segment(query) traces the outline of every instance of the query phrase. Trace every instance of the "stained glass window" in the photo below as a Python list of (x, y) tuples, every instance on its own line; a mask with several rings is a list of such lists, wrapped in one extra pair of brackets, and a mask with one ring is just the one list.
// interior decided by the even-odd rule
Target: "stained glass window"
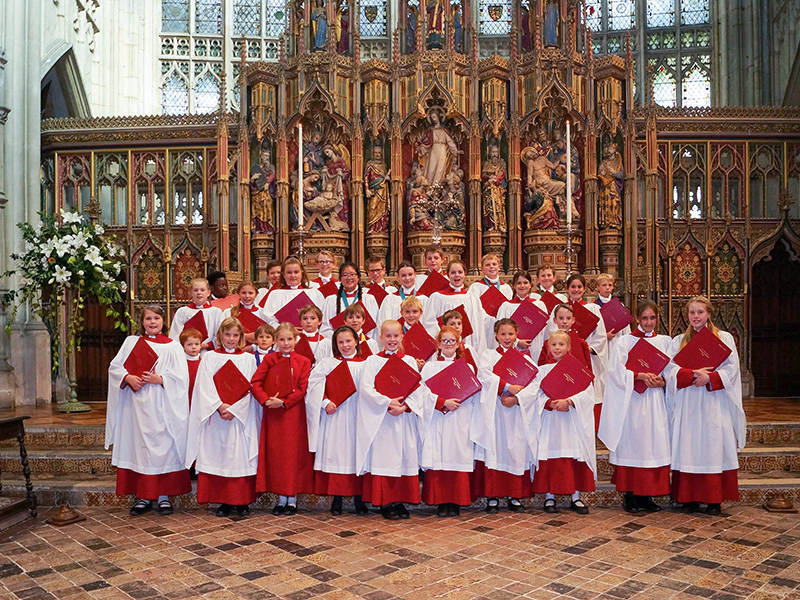
[(196, 80), (194, 88), (194, 114), (210, 113), (216, 111), (219, 106), (219, 98), (220, 90), (219, 83), (215, 77), (207, 71), (203, 76)]
[(188, 3), (184, 0), (163, 0), (162, 5), (162, 31), (170, 33), (188, 33), (189, 29), (189, 8)]
[(283, 33), (288, 23), (287, 16), (285, 9), (286, 4), (284, 0), (265, 0), (265, 12), (266, 22), (264, 35), (267, 37), (278, 37)]
[(480, 0), (479, 5), (479, 30), (481, 34), (488, 35), (506, 35), (510, 33), (511, 29), (511, 2), (508, 0)]
[(704, 107), (710, 106), (710, 80), (707, 72), (699, 64), (695, 63), (688, 71), (684, 71), (682, 83), (682, 105)]
[(710, 16), (709, 13), (709, 0), (681, 0), (681, 25), (696, 25), (709, 23)]
[(387, 3), (383, 0), (363, 0), (361, 3), (361, 13), (359, 16), (359, 27), (360, 35), (366, 37), (374, 37), (385, 36), (387, 31), (386, 26), (386, 17)]
[(189, 89), (185, 80), (173, 70), (164, 82), (162, 88), (162, 113), (168, 115), (187, 114), (189, 103)]
[(663, 65), (660, 65), (656, 71), (653, 78), (653, 88), (654, 102), (659, 105), (667, 107), (675, 107), (677, 104), (677, 88), (674, 75)]
[(602, 0), (588, 0), (586, 3), (586, 14), (587, 24), (592, 31), (600, 31), (602, 27)]
[(222, 7), (221, 0), (194, 0), (195, 4), (195, 33), (208, 34), (218, 34), (222, 33)]
[(234, 34), (238, 35), (255, 36), (260, 35), (261, 23), (261, 0), (234, 0), (233, 13)]
[(651, 28), (666, 27), (674, 26), (675, 22), (675, 0), (648, 0), (646, 4), (647, 6), (647, 27)]
[(635, 0), (607, 0), (608, 12), (608, 28), (612, 30), (623, 30), (632, 29), (635, 25)]

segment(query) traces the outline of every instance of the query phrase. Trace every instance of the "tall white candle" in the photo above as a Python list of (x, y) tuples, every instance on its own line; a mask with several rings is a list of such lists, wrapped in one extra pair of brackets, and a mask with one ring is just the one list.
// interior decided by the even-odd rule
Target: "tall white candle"
[(303, 225), (303, 132), (302, 123), (298, 123), (297, 128), (298, 126), (298, 220), (299, 228), (302, 229)]
[(566, 176), (566, 201), (567, 209), (566, 221), (568, 226), (570, 226), (572, 222), (572, 212), (571, 169), (571, 147), (570, 124), (569, 119), (566, 122), (566, 153), (567, 157)]

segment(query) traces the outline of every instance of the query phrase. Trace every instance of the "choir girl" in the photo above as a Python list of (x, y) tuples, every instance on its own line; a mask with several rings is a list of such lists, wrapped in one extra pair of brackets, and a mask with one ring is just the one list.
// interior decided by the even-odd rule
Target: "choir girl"
[(380, 351), (380, 346), (376, 340), (365, 335), (363, 328), (366, 316), (366, 310), (362, 305), (356, 304), (352, 304), (343, 311), (345, 324), (351, 328), (356, 332), (358, 341), (362, 354), (366, 356), (376, 353)]
[(440, 328), (436, 320), (447, 311), (462, 305), (469, 320), (472, 328), (472, 333), (464, 336), (479, 353), (485, 348), (484, 326), (483, 322), (485, 314), (479, 299), (474, 295), (467, 293), (465, 288), (466, 266), (462, 260), (453, 260), (448, 264), (447, 273), (450, 283), (444, 290), (434, 292), (428, 299), (422, 322), (432, 335)]
[(267, 323), (277, 328), (279, 321), (274, 314), (303, 292), (315, 306), (322, 307), (324, 299), (321, 293), (316, 289), (311, 289), (305, 267), (297, 257), (291, 256), (283, 261), (280, 282), (280, 288), (270, 292), (262, 311)]
[[(258, 293), (256, 286), (252, 281), (244, 281), (237, 287), (236, 292), (239, 297), (239, 304), (224, 310), (222, 318), (232, 317), (239, 319), (241, 313), (247, 312), (252, 314), (260, 320), (265, 321), (262, 311), (255, 301)], [(250, 344), (255, 343), (255, 332), (245, 333), (245, 343)]]
[(186, 323), (198, 314), (201, 314), (207, 335), (203, 341), (203, 351), (213, 349), (218, 327), (222, 320), (222, 311), (209, 303), (210, 288), (207, 280), (203, 278), (196, 278), (190, 282), (190, 290), (192, 301), (189, 305), (181, 307), (175, 312), (169, 331), (169, 337), (174, 340), (178, 339)]
[[(353, 496), (356, 515), (368, 514), (367, 504), (361, 498), (362, 478), (358, 476), (356, 466), (356, 433), (359, 398), (358, 389), (364, 364), (356, 333), (351, 327), (343, 326), (335, 331), (332, 338), (332, 348), (333, 356), (322, 359), (311, 373), (306, 398), (309, 450), (315, 453), (314, 464), (314, 490), (316, 494), (333, 496), (330, 512), (335, 515), (341, 515), (343, 511), (343, 496)], [(357, 391), (337, 405), (326, 394), (326, 377), (344, 362), (346, 363)]]
[(414, 296), (419, 298), (423, 305), (427, 297), (417, 295), (415, 289), (416, 272), (414, 267), (409, 261), (403, 261), (398, 266), (396, 271), (398, 286), (396, 292), (386, 297), (380, 307), (376, 323), (379, 331), (382, 322), (389, 319), (398, 320), (402, 316), (400, 310), (400, 305), (406, 298)]
[[(375, 322), (378, 314), (378, 306), (374, 296), (366, 293), (360, 283), (360, 271), (357, 265), (351, 262), (345, 262), (339, 267), (340, 285), (336, 294), (326, 297), (323, 306), (323, 316), (322, 333), (328, 336), (331, 332), (330, 320), (351, 305), (360, 302)], [(368, 331), (366, 335), (373, 336), (376, 332)]]
[[(512, 278), (513, 297), (507, 302), (501, 305), (497, 313), (497, 319), (510, 318), (523, 302), (530, 302), (544, 313), (548, 314), (546, 305), (539, 300), (534, 300), (531, 294), (533, 279), (528, 271), (516, 271)], [(517, 339), (517, 348), (521, 351), (527, 351), (530, 357), (537, 361), (550, 330), (546, 325), (534, 339)], [(491, 344), (487, 339), (487, 345), (491, 348), (496, 347), (496, 340), (492, 339)]]
[[(650, 300), (640, 300), (637, 305), (636, 314), (638, 325), (632, 334), (622, 335), (610, 356), (603, 408), (598, 435), (609, 451), (609, 461), (615, 468), (612, 480), (617, 490), (625, 494), (623, 508), (627, 513), (656, 512), (661, 508), (652, 500), (652, 496), (664, 496), (670, 493), (669, 466), (670, 462), (669, 427), (665, 391), (665, 381), (661, 372), (630, 370), (626, 367), (630, 351), (643, 339), (668, 357), (671, 340), (668, 336), (657, 334), (658, 306)], [(634, 390), (635, 381), (641, 381), (646, 387), (641, 393)]]
[[(192, 405), (186, 461), (187, 468), (194, 462), (198, 474), (197, 501), (204, 503), (220, 503), (215, 515), (227, 518), (234, 510), (239, 517), (249, 514), (249, 505), (257, 498), (255, 489), (262, 409), (252, 397), (247, 385), (256, 370), (256, 363), (252, 354), (244, 352), (244, 329), (236, 318), (226, 318), (220, 326), (217, 337), (217, 349), (204, 355), (198, 374), (196, 396)], [(220, 395), (215, 376), (223, 368), (232, 370), (224, 374), (224, 378), (240, 377), (246, 391), (240, 399)]]
[(673, 338), (669, 353), (673, 357), (691, 341), (695, 334), (706, 327), (732, 351), (716, 370), (704, 369), (692, 370), (678, 367), (673, 361), (666, 368), (667, 394), (671, 423), (671, 465), (672, 473), (671, 492), (673, 499), (682, 504), (687, 512), (699, 511), (701, 502), (706, 504), (706, 513), (714, 515), (720, 514), (723, 500), (738, 500), (738, 452), (745, 447), (746, 423), (742, 403), (739, 358), (733, 335), (717, 328), (713, 323), (714, 309), (708, 298), (698, 296), (688, 301), (686, 308), (688, 326), (686, 332)]
[(478, 366), (478, 355), (474, 349), (460, 337), (462, 336), (463, 321), (461, 313), (456, 310), (448, 310), (442, 317), (442, 325), (452, 328), (457, 332), (460, 340), (459, 345), (462, 355), (474, 368), (477, 372)]
[[(167, 337), (165, 315), (162, 307), (151, 305), (143, 309), (138, 322), (138, 335), (128, 336), (109, 367), (108, 397), (105, 436), (105, 449), (113, 444), (112, 463), (117, 469), (116, 493), (120, 495), (134, 494), (136, 498), (129, 514), (136, 516), (146, 513), (153, 507), (152, 501), (158, 500), (158, 512), (163, 515), (174, 512), (168, 496), (191, 492), (191, 482), (186, 465), (186, 441), (189, 412), (188, 388), (189, 378), (186, 357), (180, 344)], [(125, 362), (135, 354), (132, 360), (144, 364), (150, 361), (136, 358), (153, 354), (157, 356), (154, 366), (140, 375), (128, 373)]]
[[(607, 303), (611, 301), (615, 281), (614, 276), (608, 273), (600, 273), (596, 278), (598, 296), (595, 300), (595, 303), (602, 308)], [(617, 341), (618, 341), (631, 332), (629, 324), (619, 331), (607, 331), (607, 337), (609, 346), (608, 353), (609, 358)]]
[[(568, 398), (550, 398), (539, 386), (536, 398), (536, 410), (539, 420), (538, 424), (536, 457), (537, 465), (533, 480), (533, 493), (545, 493), (544, 511), (548, 513), (558, 512), (555, 494), (569, 494), (571, 498), (569, 509), (579, 514), (586, 514), (590, 511), (580, 497), (580, 491), (591, 491), (595, 490), (596, 462), (593, 412), (594, 396), (591, 382), (585, 390)], [(541, 367), (534, 383), (538, 385), (564, 356), (570, 352), (571, 337), (562, 329), (551, 334), (547, 341), (549, 353), (556, 362)]]
[(309, 449), (306, 421), (305, 398), (310, 372), (310, 360), (294, 352), (297, 337), (295, 327), (289, 323), (281, 323), (276, 329), (276, 342), (277, 352), (265, 356), (251, 380), (253, 397), (264, 407), (259, 448), (256, 487), (257, 492), (272, 492), (280, 496), (272, 512), (277, 515), (294, 515), (297, 511), (297, 493), (313, 493), (313, 472), (314, 458)]
[(301, 329), (300, 335), (304, 336), (309, 344), (315, 359), (311, 366), (313, 368), (318, 361), (324, 358), (332, 356), (331, 351), (330, 339), (322, 335), (320, 331), (322, 320), (322, 312), (316, 305), (309, 305), (300, 309), (299, 314)]
[[(572, 328), (574, 321), (574, 307), (570, 304), (565, 303), (556, 306), (553, 312), (553, 324), (556, 326), (550, 328), (554, 330), (561, 330), (566, 332), (570, 338), (570, 353), (585, 366), (592, 369), (591, 353), (587, 342), (579, 337), (579, 336)], [(549, 351), (549, 346), (545, 343), (543, 347), (538, 361), (538, 365), (549, 364), (556, 362)]]

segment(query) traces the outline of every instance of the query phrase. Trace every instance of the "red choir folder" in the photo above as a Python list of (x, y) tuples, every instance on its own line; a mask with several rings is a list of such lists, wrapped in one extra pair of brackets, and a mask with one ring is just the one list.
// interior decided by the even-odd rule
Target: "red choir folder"
[(367, 288), (367, 292), (375, 297), (379, 309), (382, 303), (388, 295), (384, 288), (376, 284), (372, 284)]
[(608, 302), (603, 304), (600, 311), (607, 332), (619, 332), (631, 323), (633, 319), (632, 315), (619, 299), (613, 298)]
[(580, 338), (586, 340), (599, 324), (600, 318), (580, 303), (575, 303), (573, 306), (575, 320), (572, 327), (578, 334)]
[(294, 351), (300, 355), (308, 358), (311, 363), (312, 368), (315, 363), (315, 356), (308, 340), (307, 336), (302, 331), (295, 346)]
[(360, 343), (360, 347), (362, 359), (372, 355), (373, 353), (371, 349), (367, 340), (365, 340)]
[(339, 365), (332, 370), (326, 377), (325, 390), (325, 396), (338, 407), (357, 391), (353, 378), (346, 360), (342, 360)]
[(489, 315), (496, 318), (498, 310), (501, 305), (509, 300), (496, 286), (490, 285), (486, 291), (481, 295), (480, 300), (484, 311)]
[(214, 375), (213, 379), (216, 389), (221, 401), (225, 404), (233, 405), (251, 391), (251, 383), (247, 380), (232, 360), (228, 359), (225, 363)]
[(731, 354), (732, 350), (707, 327), (703, 327), (700, 331), (696, 332), (690, 342), (679, 351), (672, 360), (681, 367), (693, 370), (704, 368), (715, 370)]
[(447, 399), (454, 398), (463, 401), (481, 390), (481, 384), (465, 359), (461, 358), (432, 377), (428, 379), (425, 383), (434, 395)]
[(144, 372), (151, 372), (155, 365), (158, 359), (158, 355), (150, 346), (146, 341), (144, 337), (139, 337), (123, 365), (128, 374), (138, 377), (141, 377)]
[(336, 281), (331, 280), (327, 283), (319, 287), (319, 292), (325, 297), (331, 296), (336, 294), (338, 290), (338, 286)]
[[(642, 337), (631, 349), (628, 355), (628, 359), (625, 365), (627, 369), (636, 373), (652, 373), (658, 375), (670, 361), (669, 357), (660, 351), (652, 344)], [(634, 390), (641, 395), (647, 388), (646, 382), (639, 380), (635, 380), (634, 385)]]
[(202, 310), (198, 310), (184, 325), (183, 329), (195, 329), (200, 332), (203, 340), (209, 339), (209, 334)]
[(400, 397), (404, 400), (418, 387), (421, 380), (421, 376), (417, 370), (412, 367), (396, 354), (393, 354), (375, 376), (375, 388), (377, 392), (390, 398), (395, 398)]
[(240, 301), (238, 294), (234, 294), (221, 298), (210, 301), (211, 305), (218, 308), (223, 311), (234, 306), (238, 305)]
[(532, 340), (547, 325), (549, 318), (542, 310), (531, 302), (523, 301), (510, 317), (518, 325), (518, 338), (524, 340)]
[(437, 271), (432, 271), (416, 293), (417, 297), (422, 295), (430, 297), (433, 293), (445, 289), (449, 284), (449, 280), (447, 279)]
[(241, 309), (237, 317), (244, 329), (246, 333), (254, 333), (258, 327), (266, 322), (254, 313), (254, 312)]
[(403, 337), (402, 343), (404, 352), (413, 357), (425, 361), (437, 350), (437, 344), (435, 340), (421, 324), (418, 320), (408, 330)]
[[(464, 339), (472, 333), (473, 333), (473, 329), (463, 304), (462, 304), (452, 309), (457, 311), (461, 314), (462, 320), (462, 329), (461, 338)], [(443, 325), (443, 321), (442, 316), (439, 316), (437, 320), (438, 326), (441, 328)]]
[(525, 358), (520, 352), (513, 348), (506, 351), (493, 368), (493, 373), (498, 376), (502, 380), (513, 385), (527, 386), (535, 377), (538, 372), (538, 368), (530, 361)]
[(590, 369), (584, 366), (572, 354), (566, 354), (543, 379), (540, 387), (550, 399), (564, 399), (569, 398), (585, 390), (594, 378)]
[[(373, 330), (376, 326), (375, 322), (361, 300), (356, 303), (360, 305), (364, 308), (365, 314), (365, 320), (361, 330), (365, 333), (368, 333)], [(330, 319), (330, 326), (334, 331), (345, 324), (344, 310)]]
[(275, 313), (275, 318), (280, 322), (288, 322), (296, 327), (300, 327), (299, 312), (303, 307), (314, 304), (304, 291), (294, 297), (294, 298)]
[(271, 292), (277, 289), (280, 289), (280, 284), (279, 282), (274, 284), (267, 290), (267, 292), (262, 298), (259, 303), (258, 302), (259, 307), (264, 308), (266, 304), (266, 302)]
[(291, 363), (291, 357), (281, 357), (272, 367), (268, 369), (264, 389), (270, 397), (275, 397), (284, 398), (291, 394), (294, 390)]
[(541, 295), (540, 299), (546, 306), (549, 313), (552, 313), (553, 309), (560, 304), (564, 302), (552, 293), (548, 291), (543, 291)]

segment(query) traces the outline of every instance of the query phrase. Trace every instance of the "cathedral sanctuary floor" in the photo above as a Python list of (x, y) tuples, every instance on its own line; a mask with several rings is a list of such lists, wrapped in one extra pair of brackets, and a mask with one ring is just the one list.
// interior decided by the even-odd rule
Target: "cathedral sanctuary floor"
[(0, 598), (40, 599), (49, 598), (223, 599), (312, 598), (386, 600), (393, 599), (424, 600), (429, 598), (507, 600), (518, 598), (620, 599), (800, 599), (800, 515), (768, 513), (757, 507), (728, 508), (723, 516), (686, 515), (670, 510), (646, 516), (631, 516), (618, 509), (594, 509), (585, 517), (566, 512), (550, 516), (537, 508), (518, 514), (489, 515), (477, 509), (465, 510), (459, 518), (437, 519), (432, 508), (413, 510), (409, 521), (387, 522), (374, 513), (363, 518), (347, 514), (335, 517), (323, 510), (302, 510), (294, 517), (276, 517), (261, 509), (240, 520), (219, 519), (206, 510), (194, 509), (163, 517), (153, 513), (133, 519), (125, 509), (80, 508), (87, 520), (58, 529), (43, 523), (57, 509), (45, 509), (37, 521), (28, 521), (0, 533)]

